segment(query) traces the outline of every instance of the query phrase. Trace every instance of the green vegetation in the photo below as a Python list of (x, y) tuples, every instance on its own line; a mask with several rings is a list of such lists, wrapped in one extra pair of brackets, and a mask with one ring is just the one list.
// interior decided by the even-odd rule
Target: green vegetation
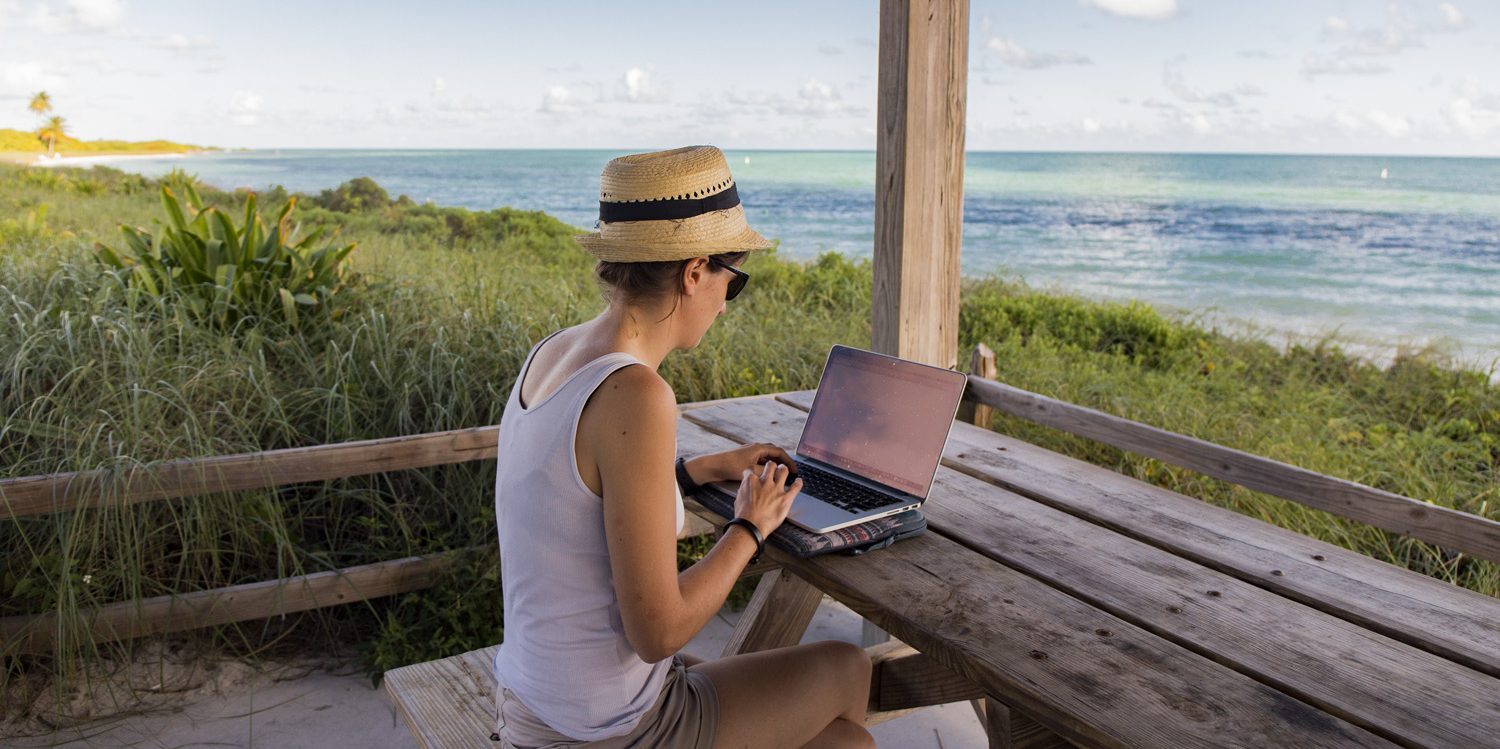
[[(254, 241), (246, 242), (250, 220), (224, 228), (219, 216), (256, 214), (248, 193), (198, 190), (110, 170), (41, 170), (0, 166), (0, 452), (3, 477), (97, 468), (123, 470), (154, 461), (417, 433), (496, 423), (525, 352), (544, 334), (595, 315), (603, 303), (569, 227), (541, 213), (505, 209), (477, 212), (394, 199), (368, 179), (297, 200), (275, 189), (258, 198), (290, 211)], [(1096, 304), (989, 278), (965, 283), (960, 336), (965, 348), (983, 340), (997, 352), (1000, 378), (1016, 386), (1432, 502), (1499, 519), (1500, 394), (1487, 373), (1456, 370), (1419, 355), (1382, 368), (1346, 354), (1332, 341), (1281, 350), (1165, 317), (1143, 305)], [(26, 671), (67, 672), (105, 648), (81, 639), (80, 612), (115, 601), (226, 586), (492, 543), (492, 464), (481, 463), (266, 490), (0, 521), (0, 617), (51, 611), (63, 615), (62, 642), (51, 658), (23, 658), (0, 651), (6, 680)], [(814, 386), (829, 344), (869, 345), (870, 266), (832, 254), (799, 264), (769, 252), (752, 257), (747, 268), (756, 280), (694, 352), (669, 357), (662, 370), (684, 402)], [(350, 269), (368, 282), (338, 299), (341, 310), (295, 332), (280, 320), (254, 326), (256, 335), (231, 334), (216, 315), (177, 314), (181, 297), (145, 293), (133, 274), (94, 257), (93, 246), (163, 217), (162, 187), (195, 207), (151, 236), (130, 231), (135, 258), (172, 246), (189, 256), (172, 267), (207, 269), (210, 241), (241, 249), (290, 240), (289, 223), (329, 232), (335, 248), (357, 243)], [(442, 585), (422, 593), (208, 630), (198, 635), (233, 651), (361, 642), (372, 671), (490, 644), (502, 632), (494, 555), (476, 554), (460, 562)], [(997, 418), (996, 429), (1490, 595), (1500, 595), (1500, 568), (1014, 419)], [(231, 285), (202, 272), (188, 294), (214, 301)], [(265, 319), (264, 299), (245, 303), (244, 318)], [(684, 562), (703, 550), (684, 545)]]
[(222, 332), (232, 332), (244, 322), (253, 327), (274, 321), (299, 331), (301, 319), (319, 311), (325, 319), (337, 319), (353, 279), (347, 271), (347, 260), (355, 245), (315, 247), (325, 230), (319, 228), (300, 238), (291, 218), (297, 199), (288, 198), (269, 231), (258, 211), (254, 194), (245, 199), (245, 222), (239, 228), (224, 210), (204, 205), (192, 183), (180, 178), (175, 180), (190, 202), (186, 211), (170, 187), (161, 187), (162, 203), (170, 222), (155, 236), (141, 228), (121, 226), (126, 245), (120, 251), (98, 242), (95, 247), (98, 258), (121, 273), (127, 285), (144, 296), (143, 304), (160, 302), (167, 312), (185, 312), (195, 321), (208, 323)]
[(82, 141), (67, 135), (67, 121), (61, 116), (53, 115), (53, 100), (46, 91), (38, 91), (28, 100), (28, 111), (40, 118), (38, 128), (30, 132), (0, 128), (0, 156), (10, 153), (31, 154), (44, 152), (50, 156), (57, 152), (76, 153), (177, 153), (206, 150), (200, 147), (161, 140), (138, 142), (111, 140)]
[[(204, 147), (163, 140), (142, 141), (100, 140), (84, 141), (61, 133), (55, 143), (56, 151), (66, 154), (115, 153), (181, 153), (204, 150), (209, 150)], [(47, 153), (47, 147), (36, 133), (4, 128), (0, 128), (0, 152)]]

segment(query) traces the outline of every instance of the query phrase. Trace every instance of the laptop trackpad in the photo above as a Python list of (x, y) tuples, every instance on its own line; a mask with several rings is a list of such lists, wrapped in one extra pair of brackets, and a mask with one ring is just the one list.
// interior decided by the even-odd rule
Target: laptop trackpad
[(840, 526), (849, 523), (853, 514), (822, 501), (799, 495), (794, 500), (787, 519), (801, 527), (819, 533), (824, 529)]

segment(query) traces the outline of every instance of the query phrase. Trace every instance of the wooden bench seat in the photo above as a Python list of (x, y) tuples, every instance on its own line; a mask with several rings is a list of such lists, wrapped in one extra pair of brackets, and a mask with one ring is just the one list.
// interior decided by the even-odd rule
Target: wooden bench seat
[(497, 645), (443, 659), (415, 664), (387, 671), (384, 676), (384, 687), (419, 745), (424, 748), (460, 748), (493, 749), (499, 745), (489, 738), (495, 727), (494, 696), (496, 687), (492, 665)]

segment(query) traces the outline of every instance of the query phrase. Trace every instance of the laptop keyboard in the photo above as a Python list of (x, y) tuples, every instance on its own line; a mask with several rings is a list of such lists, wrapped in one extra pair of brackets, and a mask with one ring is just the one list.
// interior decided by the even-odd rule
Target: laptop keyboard
[(797, 477), (804, 481), (802, 492), (852, 513), (856, 514), (897, 503), (892, 497), (859, 484), (847, 480), (837, 475), (797, 461)]

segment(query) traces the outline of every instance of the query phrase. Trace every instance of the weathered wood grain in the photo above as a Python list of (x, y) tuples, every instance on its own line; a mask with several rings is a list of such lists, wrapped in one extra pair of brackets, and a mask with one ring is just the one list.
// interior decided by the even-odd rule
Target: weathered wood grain
[[(1500, 677), (1500, 601), (1288, 530), (1271, 525), (991, 431), (956, 423), (944, 452), (943, 465), (1131, 537), (1492, 676)], [(779, 399), (805, 411), (811, 404), (811, 391), (783, 394)]]
[(498, 427), (490, 426), (417, 435), (166, 462), (123, 472), (99, 470), (0, 480), (0, 516), (19, 517), (93, 507), (105, 503), (126, 504), (220, 492), (239, 491), (493, 458), (497, 453)]
[[(988, 428), (993, 419), (994, 411), (991, 407), (982, 403), (966, 391), (957, 413), (956, 420), (965, 422)], [(975, 376), (993, 380), (997, 375), (996, 357), (994, 351), (984, 343), (977, 344), (970, 357), (968, 373)]]
[(872, 334), (875, 350), (945, 367), (956, 364), (962, 222), (962, 187), (967, 78), (968, 0), (880, 0), (876, 162), (876, 204), (872, 304)]
[(839, 557), (785, 562), (829, 594), (991, 694), (1000, 695), (1073, 743), (1095, 747), (1390, 746), (1389, 742), (1172, 644), (973, 552), (937, 534), (927, 534), (866, 557)]
[(799, 644), (823, 597), (822, 592), (782, 568), (762, 575), (750, 601), (733, 631), (722, 653), (723, 657), (763, 651)]
[(410, 665), (384, 672), (383, 686), (422, 749), (494, 749), (498, 744), (489, 738), (496, 726), (493, 661), (498, 645), (452, 657)]
[[(995, 560), (1026, 573), (1088, 603), (1392, 740), (1432, 746), (1481, 746), (1498, 738), (1493, 728), (1500, 725), (1500, 681), (1314, 609), (960, 473), (942, 469), (924, 511), (934, 529)], [(738, 404), (696, 412), (690, 418), (716, 431), (747, 423), (764, 423), (763, 438), (779, 444), (801, 432), (802, 413), (787, 406), (773, 408), (763, 402)]]
[(1183, 435), (1025, 391), (992, 380), (970, 376), (969, 390), (982, 402), (1010, 414), (1201, 473), (1390, 531), (1500, 563), (1500, 522), (1421, 501)]
[(872, 674), (869, 712), (889, 711), (943, 704), (980, 698), (984, 694), (976, 685), (904, 643), (892, 641), (866, 648), (872, 662)]
[[(118, 603), (80, 614), (87, 623), (86, 631), (93, 642), (100, 643), (261, 618), (365, 600), (430, 587), (457, 555), (452, 552), (392, 560), (277, 580)], [(60, 627), (56, 614), (0, 618), (0, 643), (20, 643), (15, 652), (49, 653)]]

